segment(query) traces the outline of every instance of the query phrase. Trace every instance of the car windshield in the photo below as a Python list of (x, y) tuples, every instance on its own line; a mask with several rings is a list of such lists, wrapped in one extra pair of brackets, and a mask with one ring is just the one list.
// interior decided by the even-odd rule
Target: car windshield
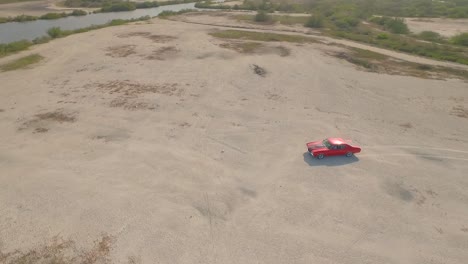
[(328, 140), (329, 139), (325, 139), (324, 141), (323, 139), (323, 143), (322, 141), (323, 145), (324, 145), (329, 149), (330, 149), (332, 145), (331, 144)]

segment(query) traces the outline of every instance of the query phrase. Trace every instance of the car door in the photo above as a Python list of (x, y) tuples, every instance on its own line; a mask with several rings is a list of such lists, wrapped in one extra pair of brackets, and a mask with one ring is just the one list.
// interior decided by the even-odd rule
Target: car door
[(340, 151), (338, 147), (338, 145), (331, 145), (328, 152), (327, 153), (328, 156), (334, 156), (339, 155), (339, 151)]
[(346, 155), (346, 154), (349, 150), (347, 145), (345, 144), (341, 144), (343, 145), (337, 145), (337, 154), (335, 155)]

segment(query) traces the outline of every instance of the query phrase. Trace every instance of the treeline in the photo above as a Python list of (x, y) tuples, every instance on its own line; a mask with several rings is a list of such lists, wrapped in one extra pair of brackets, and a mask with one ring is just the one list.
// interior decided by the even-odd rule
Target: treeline
[(87, 12), (82, 10), (74, 10), (73, 12), (69, 13), (61, 12), (63, 13), (48, 13), (41, 16), (37, 16), (21, 15), (14, 17), (0, 17), (0, 23), (15, 22), (23, 22), (39, 20), (49, 20), (62, 18), (70, 16), (83, 16), (87, 14)]
[(399, 17), (438, 17), (461, 18), (468, 18), (468, 0), (306, 0), (299, 2), (280, 0), (273, 0), (269, 1), (263, 0), (244, 0), (242, 4), (233, 6), (223, 5), (214, 5), (209, 1), (205, 1), (197, 4), (197, 7), (202, 8), (225, 9), (262, 10), (269, 12), (279, 11), (284, 12), (319, 12), (325, 15), (332, 13), (336, 13), (337, 10), (348, 10), (355, 16), (362, 17), (366, 17), (374, 15), (381, 15)]

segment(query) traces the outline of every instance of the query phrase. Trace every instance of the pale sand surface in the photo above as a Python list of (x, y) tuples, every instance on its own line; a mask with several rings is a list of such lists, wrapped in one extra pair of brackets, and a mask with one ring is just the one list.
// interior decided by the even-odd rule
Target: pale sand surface
[[(155, 19), (152, 24), (119, 26), (65, 37), (0, 60), (1, 64), (31, 53), (39, 53), (46, 59), (32, 69), (0, 73), (0, 248), (4, 252), (34, 249), (57, 236), (75, 241), (78, 247), (88, 248), (105, 233), (114, 238), (108, 258), (113, 263), (178, 263), (409, 263), (466, 263), (468, 243), (468, 119), (459, 114), (468, 108), (468, 85), (460, 80), (433, 80), (360, 71), (345, 61), (326, 55), (325, 51), (341, 48), (319, 44), (264, 43), (274, 50), (280, 45), (290, 51), (289, 57), (270, 52), (259, 54), (243, 54), (218, 46), (227, 42), (207, 35), (216, 27)], [(352, 158), (338, 157), (315, 161), (306, 152), (305, 143), (329, 136), (349, 138), (364, 148), (362, 154)], [(264, 68), (267, 74), (263, 77), (253, 73), (254, 64)]]

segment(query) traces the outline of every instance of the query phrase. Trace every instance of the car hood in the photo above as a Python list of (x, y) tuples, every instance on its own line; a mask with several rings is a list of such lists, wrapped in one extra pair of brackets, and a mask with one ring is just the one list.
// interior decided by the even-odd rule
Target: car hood
[(316, 142), (311, 142), (307, 143), (308, 150), (310, 151), (312, 150), (327, 149), (325, 145), (321, 142), (323, 141), (314, 141)]

